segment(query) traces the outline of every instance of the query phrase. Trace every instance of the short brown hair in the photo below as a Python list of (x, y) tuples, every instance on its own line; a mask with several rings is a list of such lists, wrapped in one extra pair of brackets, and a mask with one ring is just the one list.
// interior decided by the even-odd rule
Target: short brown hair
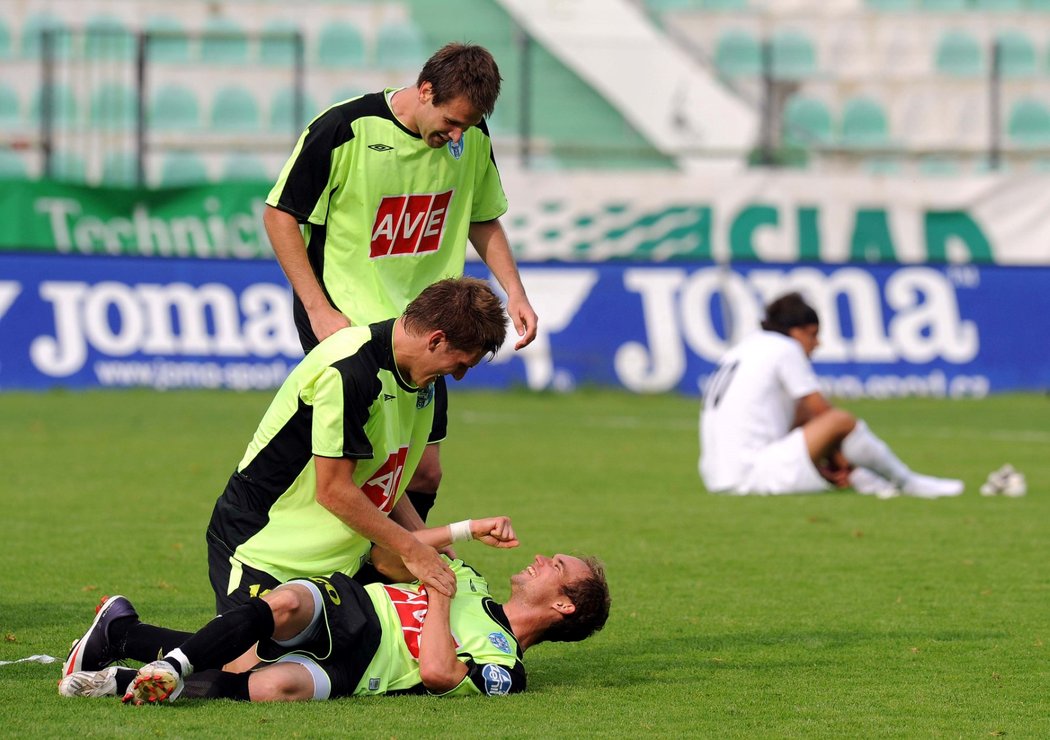
[(791, 292), (780, 297), (767, 306), (765, 319), (760, 323), (763, 330), (776, 332), (787, 335), (792, 328), (816, 324), (819, 325), (819, 317), (813, 308), (807, 303), (799, 292)]
[(432, 86), (433, 104), (438, 105), (462, 96), (466, 97), (471, 105), (487, 117), (492, 115), (500, 90), (501, 77), (496, 63), (489, 50), (477, 45), (450, 42), (437, 51), (424, 65), (417, 79), (417, 87), (428, 81)]
[(440, 330), (444, 332), (450, 345), (459, 350), (470, 352), (481, 350), (485, 354), (495, 354), (506, 338), (506, 316), (503, 305), (486, 281), (469, 277), (444, 279), (429, 286), (409, 304), (404, 313), (404, 325), (406, 330), (412, 333)]
[(595, 557), (583, 557), (582, 560), (587, 564), (591, 571), (590, 575), (564, 587), (564, 593), (576, 608), (573, 612), (566, 615), (546, 629), (540, 641), (565, 642), (572, 642), (584, 640), (603, 628), (608, 619), (611, 602), (611, 598), (603, 564)]

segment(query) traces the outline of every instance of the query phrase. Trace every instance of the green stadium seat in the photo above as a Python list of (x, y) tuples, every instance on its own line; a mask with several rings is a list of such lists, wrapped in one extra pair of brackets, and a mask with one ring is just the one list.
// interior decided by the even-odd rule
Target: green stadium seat
[(102, 59), (127, 60), (133, 59), (136, 54), (136, 39), (130, 31), (118, 18), (107, 15), (100, 15), (89, 19), (85, 25), (85, 33), (84, 54), (87, 59), (102, 60)]
[(148, 119), (151, 127), (158, 130), (196, 130), (200, 125), (199, 105), (196, 94), (190, 89), (180, 85), (171, 84), (158, 89), (153, 95), (150, 103)]
[(294, 33), (297, 29), (282, 20), (272, 20), (264, 26), (259, 42), (259, 58), (261, 63), (268, 66), (279, 67), (290, 69), (294, 66), (296, 57), (296, 42)]
[(1036, 75), (1038, 66), (1036, 49), (1030, 38), (1022, 32), (1014, 30), (1000, 32), (996, 37), (998, 47), (1000, 71), (1004, 77), (1015, 78), (1032, 77)]
[(201, 60), (208, 63), (235, 65), (246, 64), (248, 60), (248, 39), (243, 29), (233, 19), (222, 17), (211, 17), (206, 21), (201, 42)]
[(418, 70), (426, 60), (424, 36), (415, 23), (407, 22), (385, 23), (378, 28), (376, 39), (376, 66), (386, 69), (407, 69)]
[(231, 85), (220, 89), (215, 92), (211, 109), (210, 126), (217, 131), (255, 131), (261, 128), (259, 106), (254, 96), (247, 88)]
[(916, 5), (916, 0), (865, 0), (865, 6), (869, 9), (878, 12), (897, 12), (914, 10)]
[(86, 174), (87, 170), (85, 160), (78, 153), (62, 150), (53, 153), (50, 166), (50, 174), (51, 178), (59, 181), (76, 184), (82, 184), (86, 182)]
[(150, 63), (179, 63), (188, 62), (190, 58), (190, 43), (184, 27), (178, 20), (168, 16), (153, 16), (146, 21), (144, 29), (148, 35), (146, 55)]
[(1030, 98), (1024, 98), (1015, 102), (1010, 109), (1007, 124), (1007, 135), (1013, 143), (1023, 146), (1044, 146), (1050, 144), (1050, 110), (1043, 102)]
[(943, 33), (936, 45), (935, 54), (935, 68), (939, 73), (954, 77), (974, 77), (984, 75), (985, 68), (983, 51), (977, 39), (967, 32), (955, 30), (951, 30)]
[(52, 44), (56, 58), (65, 59), (70, 58), (72, 47), (72, 33), (67, 25), (56, 16), (46, 13), (39, 13), (27, 19), (22, 28), (21, 41), (21, 57), (28, 59), (39, 59), (41, 55), (42, 34), (46, 31), (50, 31), (54, 33)]
[(27, 168), (25, 160), (19, 153), (7, 148), (0, 148), (0, 179), (24, 179), (27, 175)]
[(722, 75), (729, 78), (758, 76), (762, 74), (762, 55), (760, 43), (755, 37), (748, 32), (736, 29), (726, 31), (720, 35), (716, 43), (714, 59), (716, 69)]
[(749, 6), (749, 0), (703, 0), (703, 9), (711, 11), (738, 11), (747, 10)]
[(336, 68), (359, 68), (367, 66), (365, 44), (360, 30), (355, 26), (345, 22), (335, 22), (326, 26), (319, 34), (317, 45), (317, 60), (322, 66)]
[(294, 89), (290, 87), (285, 87), (278, 90), (275, 94), (271, 105), (269, 127), (271, 131), (287, 133), (298, 135), (319, 111), (317, 104), (308, 94), (304, 94), (299, 120), (295, 120), (295, 102)]
[(884, 146), (889, 143), (887, 117), (882, 105), (874, 99), (863, 97), (849, 99), (844, 105), (841, 122), (840, 141), (844, 146), (852, 148), (866, 148)]
[(159, 180), (160, 187), (178, 187), (201, 184), (208, 182), (208, 175), (205, 163), (197, 154), (187, 151), (172, 151), (165, 156), (162, 162)]
[[(345, 87), (338, 90), (333, 94), (330, 105), (354, 98), (358, 97), (369, 92), (377, 92), (374, 90), (365, 90), (355, 87)], [(320, 112), (320, 109), (314, 113)]]
[(782, 136), (785, 144), (796, 146), (826, 145), (832, 143), (832, 119), (830, 111), (821, 100), (795, 95), (787, 101), (784, 111)]
[(795, 30), (786, 30), (775, 33), (771, 42), (772, 73), (774, 78), (781, 80), (798, 80), (811, 77), (817, 70), (816, 53), (812, 40), (802, 32)]
[(92, 125), (102, 130), (132, 130), (136, 125), (138, 113), (137, 108), (137, 93), (135, 89), (129, 86), (111, 82), (103, 84), (95, 90), (92, 96), (90, 106), (90, 120)]
[(16, 90), (5, 83), (0, 83), (0, 130), (7, 130), (16, 129), (23, 126), (23, 122), (21, 114), (21, 106), (18, 94)]
[(975, 10), (981, 11), (1004, 12), (1021, 12), (1027, 10), (1027, 2), (1024, 0), (973, 0), (973, 6)]
[(66, 125), (74, 122), (77, 118), (79, 109), (77, 99), (70, 86), (59, 82), (50, 89), (50, 94), (46, 93), (43, 86), (36, 88), (31, 106), (31, 121), (37, 125), (42, 119), (45, 95), (47, 95), (50, 102), (52, 119), (55, 123)]
[(661, 13), (666, 11), (687, 10), (697, 10), (702, 8), (706, 3), (702, 0), (645, 0), (645, 6), (650, 10), (657, 13)]
[(136, 156), (128, 152), (110, 152), (103, 158), (101, 177), (101, 185), (115, 187), (134, 187), (138, 185), (138, 173)]
[(920, 0), (919, 4), (919, 8), (924, 11), (935, 12), (962, 12), (968, 10), (969, 6), (969, 0)]
[(272, 178), (267, 171), (265, 166), (261, 159), (254, 155), (243, 153), (236, 153), (229, 156), (223, 164), (222, 177), (223, 181), (238, 181), (269, 182)]
[(919, 171), (923, 176), (932, 177), (949, 177), (956, 176), (960, 173), (961, 169), (959, 161), (955, 158), (938, 155), (929, 155), (921, 158), (919, 162)]

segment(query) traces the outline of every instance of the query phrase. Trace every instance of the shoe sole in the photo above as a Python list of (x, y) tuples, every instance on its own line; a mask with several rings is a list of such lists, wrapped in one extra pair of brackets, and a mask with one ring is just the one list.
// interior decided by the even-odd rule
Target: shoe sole
[(129, 687), (122, 701), (126, 704), (140, 705), (150, 703), (160, 703), (166, 701), (172, 694), (178, 685), (177, 678), (167, 673), (155, 673), (144, 676), (137, 676)]
[(96, 609), (96, 615), (91, 625), (81, 638), (77, 639), (72, 645), (69, 653), (63, 667), (63, 677), (68, 676), (72, 674), (83, 670), (81, 649), (90, 635), (111, 606), (117, 601), (114, 597), (104, 596)]

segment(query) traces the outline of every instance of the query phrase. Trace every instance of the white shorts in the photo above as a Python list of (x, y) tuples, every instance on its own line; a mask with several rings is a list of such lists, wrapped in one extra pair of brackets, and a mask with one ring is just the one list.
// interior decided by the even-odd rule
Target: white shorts
[(831, 486), (820, 474), (809, 455), (802, 428), (797, 427), (784, 437), (773, 442), (755, 453), (752, 464), (745, 472), (739, 484), (729, 492), (740, 495), (752, 494), (765, 495), (791, 494), (828, 491)]

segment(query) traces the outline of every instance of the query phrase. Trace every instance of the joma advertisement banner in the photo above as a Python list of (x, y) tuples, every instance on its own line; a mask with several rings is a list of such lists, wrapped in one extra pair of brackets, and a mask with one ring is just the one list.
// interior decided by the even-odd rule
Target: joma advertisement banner
[[(722, 352), (739, 336), (757, 326), (763, 304), (790, 289), (803, 292), (821, 315), (821, 346), (813, 359), (828, 393), (840, 396), (982, 396), (995, 391), (1050, 388), (1050, 268), (893, 266), (754, 265), (731, 271), (709, 262), (681, 264), (522, 265), (522, 277), (540, 317), (538, 340), (521, 352), (513, 351), (514, 334), (494, 359), (469, 373), (465, 386), (569, 390), (579, 385), (619, 386), (637, 392), (677, 391), (697, 395)], [(0, 255), (0, 389), (117, 387), (258, 389), (276, 387), (302, 355), (291, 318), (291, 297), (277, 264), (271, 261), (201, 260)], [(471, 264), (469, 272), (483, 277), (485, 268)]]
[[(512, 208), (503, 221), (519, 262), (600, 262), (615, 258), (651, 262), (682, 260), (751, 263), (826, 262), (836, 264), (973, 264), (1050, 265), (1050, 181), (1047, 177), (988, 176), (945, 179), (889, 177), (822, 176), (784, 173), (745, 173), (715, 176), (689, 173), (556, 173), (504, 171), (503, 180)], [(98, 189), (47, 182), (25, 182), (0, 189), (0, 250), (157, 257), (273, 258), (261, 221), (268, 184), (228, 184), (161, 190)], [(396, 223), (394, 237), (417, 238), (418, 223), (407, 218)]]

